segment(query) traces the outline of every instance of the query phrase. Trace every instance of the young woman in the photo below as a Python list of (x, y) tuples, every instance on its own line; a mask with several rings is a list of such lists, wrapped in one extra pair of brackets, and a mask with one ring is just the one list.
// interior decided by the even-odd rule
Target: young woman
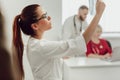
[(107, 40), (103, 39), (100, 38), (100, 36), (102, 32), (102, 28), (99, 24), (96, 28), (96, 29), (92, 37), (92, 38), (87, 45), (87, 52), (86, 53), (87, 57), (98, 58), (106, 58), (111, 57), (112, 49), (109, 45)]
[[(60, 58), (66, 56), (70, 56), (75, 55), (81, 52), (85, 52), (86, 48), (86, 44), (90, 39), (101, 17), (105, 7), (105, 4), (100, 0), (98, 0), (96, 6), (96, 12), (97, 12), (91, 23), (87, 29), (83, 34), (83, 35), (78, 36), (76, 39), (73, 39), (65, 41), (49, 41), (42, 38), (42, 36), (44, 33), (46, 31), (52, 28), (51, 23), (51, 17), (46, 15), (48, 14), (45, 12), (44, 11), (40, 5), (36, 4), (30, 5), (24, 8), (20, 14), (15, 17), (13, 28), (13, 39), (14, 49), (16, 52), (18, 59), (19, 64), (18, 67), (20, 70), (21, 77), (24, 77), (24, 72), (22, 64), (22, 59), (24, 47), (22, 40), (21, 34), (21, 30), (24, 34), (29, 35), (30, 35), (27, 46), (27, 54), (28, 58), (33, 74), (35, 80), (62, 80), (62, 65), (60, 61)], [(19, 66), (20, 64), (20, 68)]]

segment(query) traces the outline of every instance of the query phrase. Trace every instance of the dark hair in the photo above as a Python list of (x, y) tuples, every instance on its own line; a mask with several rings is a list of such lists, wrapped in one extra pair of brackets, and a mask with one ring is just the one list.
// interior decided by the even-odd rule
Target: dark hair
[(83, 5), (79, 7), (79, 10), (83, 9), (81, 10), (86, 9), (88, 10), (88, 7), (85, 5)]
[(22, 30), (24, 34), (30, 35), (34, 35), (35, 34), (32, 28), (31, 29), (31, 24), (37, 22), (37, 19), (38, 15), (36, 11), (37, 7), (41, 6), (37, 4), (32, 4), (34, 5), (30, 5), (24, 8), (21, 14), (21, 15), (18, 16), (18, 23), (20, 24), (18, 24)]
[(16, 16), (14, 20), (13, 27), (13, 44), (15, 48), (17, 55), (20, 67), (20, 70), (23, 77), (24, 77), (23, 62), (22, 63), (23, 55), (24, 45), (22, 40), (21, 31), (21, 29), (23, 33), (27, 35), (34, 35), (35, 33), (31, 26), (31, 24), (36, 22), (37, 20), (38, 15), (36, 11), (37, 9), (40, 5), (36, 4), (32, 4), (32, 5), (27, 6), (23, 9), (21, 14)]

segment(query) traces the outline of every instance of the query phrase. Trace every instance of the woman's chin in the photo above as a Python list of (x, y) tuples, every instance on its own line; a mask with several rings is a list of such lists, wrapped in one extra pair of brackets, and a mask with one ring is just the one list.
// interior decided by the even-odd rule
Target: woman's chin
[(51, 29), (52, 27), (51, 25), (50, 27), (46, 29), (46, 31)]

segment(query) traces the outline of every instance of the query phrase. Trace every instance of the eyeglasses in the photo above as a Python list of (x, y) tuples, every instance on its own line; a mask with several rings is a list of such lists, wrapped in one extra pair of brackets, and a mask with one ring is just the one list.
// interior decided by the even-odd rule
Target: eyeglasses
[(36, 20), (38, 21), (42, 19), (48, 18), (47, 12), (45, 13), (38, 19)]

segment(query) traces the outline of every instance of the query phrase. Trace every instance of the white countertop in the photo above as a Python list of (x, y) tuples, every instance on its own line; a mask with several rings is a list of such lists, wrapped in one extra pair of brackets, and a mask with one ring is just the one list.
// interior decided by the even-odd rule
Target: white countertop
[(76, 57), (71, 57), (73, 58), (66, 59), (64, 60), (64, 64), (65, 64), (70, 67), (74, 68), (75, 67), (95, 67), (108, 66), (120, 66), (120, 61), (112, 62), (102, 60), (95, 58), (79, 57), (74, 58)]

